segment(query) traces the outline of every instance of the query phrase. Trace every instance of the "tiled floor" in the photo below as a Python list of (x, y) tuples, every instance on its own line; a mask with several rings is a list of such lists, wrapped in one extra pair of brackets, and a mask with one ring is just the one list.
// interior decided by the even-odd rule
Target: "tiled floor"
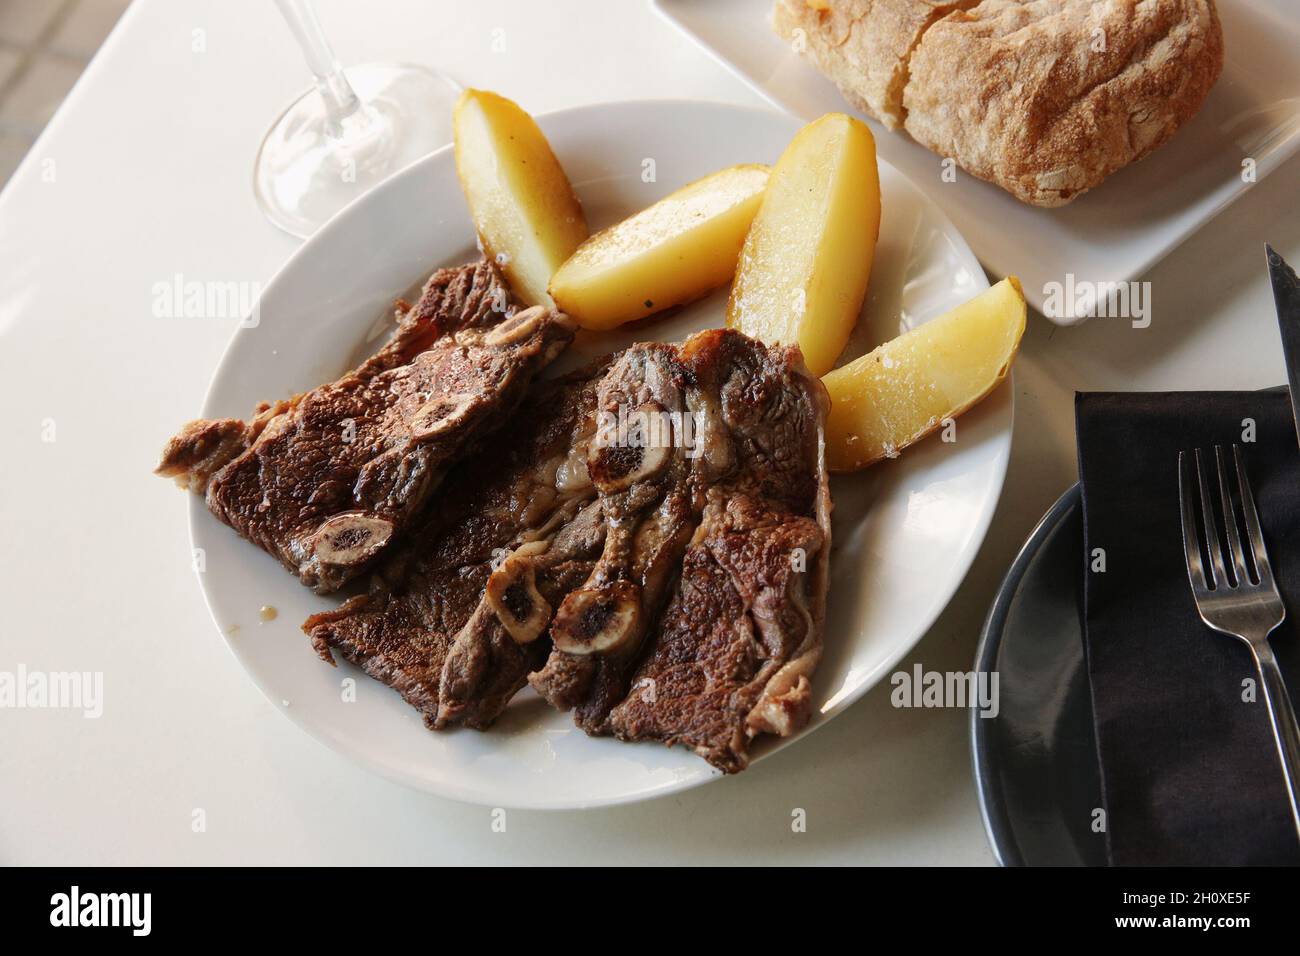
[(0, 0), (0, 186), (7, 180), (128, 5), (130, 0)]

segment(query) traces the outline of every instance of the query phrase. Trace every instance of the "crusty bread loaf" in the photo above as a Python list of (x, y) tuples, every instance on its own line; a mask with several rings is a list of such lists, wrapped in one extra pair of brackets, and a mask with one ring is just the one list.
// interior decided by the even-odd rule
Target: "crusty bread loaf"
[(908, 77), (908, 57), (928, 27), (944, 15), (976, 0), (813, 0), (779, 0), (774, 11), (774, 25), (778, 33), (789, 40), (827, 75), (854, 105), (894, 130), (902, 127), (904, 119), (903, 96)]
[(1213, 0), (961, 0), (948, 3), (913, 0), (778, 0), (774, 20), (777, 31), (807, 53), (856, 105), (892, 129), (901, 126), (920, 143), (978, 177), (994, 182), (1024, 201), (1041, 206), (1060, 206), (1167, 141), (1198, 109), (1223, 68), (1222, 32)]

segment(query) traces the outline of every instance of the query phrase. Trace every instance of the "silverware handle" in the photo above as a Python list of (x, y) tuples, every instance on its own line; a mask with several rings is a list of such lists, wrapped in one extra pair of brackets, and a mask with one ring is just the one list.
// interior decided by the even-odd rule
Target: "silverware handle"
[(1266, 641), (1251, 645), (1261, 674), (1264, 693), (1289, 799), (1293, 822), (1300, 838), (1300, 728), (1273, 651)]

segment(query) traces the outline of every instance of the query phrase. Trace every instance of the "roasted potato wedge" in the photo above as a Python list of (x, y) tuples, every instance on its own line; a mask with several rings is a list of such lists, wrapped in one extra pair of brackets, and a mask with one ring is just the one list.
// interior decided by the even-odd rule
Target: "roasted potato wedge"
[(763, 196), (770, 170), (766, 165), (752, 164), (725, 168), (684, 187), (629, 218), (590, 237), (552, 276), (548, 289), (557, 306), (587, 329), (610, 329), (672, 306), (690, 302), (727, 283), (734, 276), (740, 250)]
[(589, 235), (583, 210), (562, 168), (536, 122), (515, 103), (494, 93), (472, 89), (464, 91), (453, 110), (456, 167), (484, 252), (496, 259), (515, 293), (528, 305), (553, 305), (546, 289), (553, 273)]
[(826, 375), (823, 380), (833, 402), (827, 424), (827, 461), (833, 471), (853, 471), (896, 454), (979, 402), (1007, 377), (1026, 324), (1026, 306), (1019, 280), (1010, 276), (967, 302), (882, 345), (870, 353)]
[(770, 344), (799, 344), (810, 371), (821, 376), (833, 368), (858, 318), (868, 284), (880, 220), (880, 195), (874, 138), (865, 124), (842, 113), (831, 113), (804, 127), (793, 139), (773, 169), (761, 205), (744, 244), (728, 306), (728, 325)]

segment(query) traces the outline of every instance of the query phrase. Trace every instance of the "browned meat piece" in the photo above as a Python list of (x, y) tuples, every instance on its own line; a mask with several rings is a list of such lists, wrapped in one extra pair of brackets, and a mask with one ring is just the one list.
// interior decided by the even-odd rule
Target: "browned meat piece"
[(734, 772), (746, 764), (749, 740), (760, 733), (790, 734), (808, 719), (811, 673), (820, 656), (829, 552), (829, 508), (823, 430), (829, 403), (821, 384), (805, 370), (797, 349), (769, 348), (734, 331), (711, 331), (695, 335), (680, 347), (637, 346), (612, 368), (600, 391), (599, 410), (615, 416), (638, 410), (687, 412), (688, 419), (665, 446), (593, 442), (589, 466), (609, 526), (603, 554), (587, 584), (564, 600), (551, 627), (554, 647), (545, 667), (529, 680), (554, 705), (574, 708), (576, 722), (589, 732), (688, 744), (720, 768)]
[(763, 732), (787, 737), (808, 720), (811, 703), (810, 677), (821, 655), (830, 544), (830, 501), (824, 457), (824, 422), (830, 403), (820, 382), (808, 373), (796, 348), (768, 348), (735, 333), (703, 333), (683, 347), (704, 395), (706, 455), (727, 466), (726, 472), (708, 485), (701, 522), (691, 539), (671, 601), (649, 637), (647, 650), (631, 681), (630, 694), (610, 713), (608, 729), (625, 740), (654, 739), (688, 746), (723, 771), (736, 772), (747, 766), (749, 742)]
[(821, 652), (829, 545), (829, 510), (823, 432), (828, 401), (819, 382), (806, 372), (796, 348), (768, 348), (736, 332), (711, 330), (680, 345), (641, 344), (584, 373), (535, 386), (525, 410), (498, 441), (461, 467), (440, 493), (441, 506), (379, 565), (368, 593), (303, 625), (324, 660), (338, 653), (400, 692), (435, 730), (457, 723), (488, 727), (526, 680), (590, 733), (685, 744), (725, 771), (743, 769), (751, 740), (762, 732), (788, 736), (809, 718), (811, 676)]
[(549, 645), (543, 634), (553, 605), (588, 577), (601, 548), (605, 530), (585, 466), (587, 445), (594, 428), (595, 387), (606, 367), (603, 362), (594, 368), (536, 386), (520, 415), (477, 456), (458, 469), (439, 494), (441, 507), (379, 566), (368, 593), (333, 611), (313, 616), (303, 626), (320, 656), (332, 663), (334, 650), (398, 692), (421, 712), (431, 729), (458, 722), (479, 728), (489, 725), (545, 658)]
[(633, 678), (631, 693), (610, 715), (611, 731), (626, 740), (651, 739), (687, 746), (727, 773), (745, 768), (750, 740), (762, 732), (785, 737), (802, 727), (809, 715), (811, 675), (820, 658), (823, 609), (819, 589), (811, 580), (824, 573), (827, 538), (816, 519), (765, 509), (751, 497), (713, 492), (704, 519), (683, 560), (682, 573), (671, 602), (658, 625), (648, 655)]
[(318, 593), (333, 591), (374, 564), (414, 520), (451, 465), (509, 417), (535, 376), (569, 344), (575, 328), (567, 316), (539, 307), (517, 311), (496, 268), (485, 260), (475, 264), (437, 271), (426, 284), (419, 301), (403, 315), (393, 339), (363, 365), (336, 381), (277, 404), (260, 406), (251, 424), (232, 419), (191, 422), (168, 445), (156, 472), (196, 491), (204, 491), (212, 514), (276, 557)]
[[(437, 729), (458, 722), (480, 729), (489, 725), (524, 685), (527, 675), (542, 665), (550, 646), (544, 635), (554, 607), (590, 576), (607, 532), (599, 501), (571, 498), (550, 524), (559, 529), (549, 537), (536, 538), (516, 548), (487, 580), (484, 595), (467, 624), (456, 634), (441, 670)], [(571, 516), (570, 512), (581, 502), (582, 508)]]
[(591, 734), (600, 732), (608, 712), (625, 695), (627, 678), (690, 537), (696, 519), (691, 476), (696, 464), (684, 439), (689, 370), (681, 365), (677, 347), (648, 343), (629, 348), (611, 368), (597, 392), (597, 429), (588, 454), (588, 471), (599, 493), (606, 529), (603, 552), (586, 584), (568, 594), (556, 611), (550, 634), (555, 647), (544, 669), (529, 679), (542, 696), (561, 709), (576, 708), (575, 721)]

